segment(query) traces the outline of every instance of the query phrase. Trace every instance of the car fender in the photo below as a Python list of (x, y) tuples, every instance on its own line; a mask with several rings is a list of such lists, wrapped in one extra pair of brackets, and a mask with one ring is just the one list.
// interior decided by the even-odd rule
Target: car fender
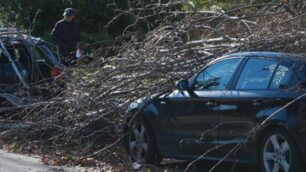
[[(263, 138), (268, 131), (274, 128), (278, 128), (283, 130), (287, 132), (289, 134), (296, 144), (299, 150), (303, 152), (301, 153), (305, 155), (305, 153), (306, 153), (302, 145), (304, 144), (298, 142), (300, 136), (299, 136), (295, 133), (297, 132), (294, 126), (295, 125), (291, 125), (283, 118), (279, 119), (275, 119), (267, 121), (266, 123), (260, 126), (259, 127), (255, 133), (252, 139), (254, 140), (254, 142), (252, 141), (255, 145), (254, 146), (254, 150), (258, 158), (261, 143)], [(286, 115), (290, 116), (289, 114)]]

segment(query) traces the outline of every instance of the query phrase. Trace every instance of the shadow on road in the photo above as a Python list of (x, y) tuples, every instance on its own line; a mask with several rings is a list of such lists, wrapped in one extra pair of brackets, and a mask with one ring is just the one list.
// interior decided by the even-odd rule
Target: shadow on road
[[(228, 162), (224, 162), (216, 168), (213, 172), (257, 172), (259, 171), (257, 167), (251, 165), (241, 164), (237, 164)], [(161, 167), (164, 171), (171, 172), (183, 172), (186, 168), (190, 162), (190, 161), (167, 160), (166, 160), (162, 163)], [(209, 172), (210, 169), (217, 163), (216, 161), (200, 160), (189, 168), (188, 172)]]

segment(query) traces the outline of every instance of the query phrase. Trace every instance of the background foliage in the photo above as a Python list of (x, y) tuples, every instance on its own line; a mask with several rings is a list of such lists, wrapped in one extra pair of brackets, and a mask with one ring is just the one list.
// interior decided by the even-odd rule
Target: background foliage
[[(54, 25), (58, 20), (62, 19), (63, 10), (68, 7), (72, 7), (76, 9), (77, 20), (80, 24), (80, 28), (83, 33), (87, 33), (84, 35), (90, 38), (90, 34), (103, 35), (94, 39), (103, 39), (106, 35), (106, 28), (104, 27), (118, 12), (109, 4), (116, 4), (118, 8), (124, 10), (128, 7), (126, 1), (114, 0), (108, 0), (104, 1), (98, 0), (32, 0), (23, 1), (25, 0), (0, 0), (0, 20), (2, 24), (5, 23), (5, 26), (16, 26), (22, 29), (30, 30), (32, 26), (33, 28), (33, 34), (37, 36), (48, 36)], [(115, 35), (116, 33), (120, 33), (120, 29), (125, 27), (129, 21), (128, 19), (129, 17), (120, 18), (112, 27), (108, 33), (110, 35)], [(35, 26), (33, 27), (33, 21), (36, 18)]]
[[(139, 9), (144, 7), (149, 4), (170, 2), (176, 2), (172, 0), (26, 0), (0, 0), (0, 23), (4, 23), (19, 27), (19, 28), (29, 30), (33, 29), (32, 33), (36, 36), (41, 36), (48, 40), (49, 38), (49, 34), (56, 22), (62, 18), (63, 10), (68, 7), (72, 7), (76, 9), (78, 20), (80, 24), (81, 33), (83, 41), (94, 41), (108, 39), (121, 34), (125, 28), (135, 22), (133, 16), (135, 12), (140, 15), (141, 11), (134, 11), (131, 9)], [(298, 6), (299, 0), (218, 0), (190, 0), (199, 9), (208, 9), (215, 6), (224, 9), (231, 8), (232, 5), (243, 4), (266, 3), (266, 2), (283, 3), (294, 3), (293, 5)], [(136, 29), (142, 32), (146, 32), (155, 28), (154, 22), (142, 21), (138, 21), (136, 25), (130, 29)], [(126, 14), (120, 17), (109, 25), (107, 25), (109, 21), (122, 12)], [(149, 19), (149, 20), (153, 21), (160, 16), (156, 16)], [(35, 25), (33, 25), (33, 21), (36, 17)]]

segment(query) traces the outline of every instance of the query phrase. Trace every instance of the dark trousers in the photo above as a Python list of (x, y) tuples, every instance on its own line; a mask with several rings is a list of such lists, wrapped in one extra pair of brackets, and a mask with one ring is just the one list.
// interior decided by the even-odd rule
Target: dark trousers
[(60, 54), (62, 63), (66, 66), (70, 66), (71, 63), (76, 60), (76, 48), (67, 47), (67, 46), (58, 45), (58, 53)]

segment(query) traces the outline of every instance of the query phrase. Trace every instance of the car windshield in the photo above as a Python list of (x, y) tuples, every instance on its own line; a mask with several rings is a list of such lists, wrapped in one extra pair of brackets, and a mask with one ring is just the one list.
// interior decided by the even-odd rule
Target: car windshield
[[(13, 44), (9, 46), (6, 47), (8, 52), (11, 56), (14, 61), (15, 62), (19, 63), (25, 67), (29, 68), (30, 64), (30, 55), (26, 48), (23, 44), (17, 43), (19, 44)], [(8, 58), (6, 57), (5, 57), (6, 59)]]
[(54, 65), (59, 66), (61, 66), (59, 57), (58, 57), (56, 53), (53, 52), (55, 51), (52, 51), (50, 47), (45, 44), (41, 43), (37, 44), (34, 45), (36, 46), (33, 46), (36, 53), (39, 57), (38, 57), (39, 59), (37, 60), (44, 60), (49, 62)]

